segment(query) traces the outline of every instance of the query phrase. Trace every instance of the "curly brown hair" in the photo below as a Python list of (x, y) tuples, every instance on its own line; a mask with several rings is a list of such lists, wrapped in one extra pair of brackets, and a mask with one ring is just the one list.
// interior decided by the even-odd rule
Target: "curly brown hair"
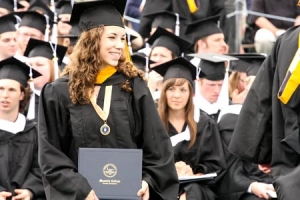
[(20, 101), (19, 108), (19, 113), (25, 114), (24, 113), (25, 109), (26, 109), (28, 104), (30, 100), (31, 95), (35, 95), (33, 94), (32, 93), (32, 92), (29, 86), (28, 85), (25, 89), (23, 86), (20, 86), (21, 92), (25, 93), (24, 94), (24, 96), (23, 100)]
[[(100, 43), (101, 37), (105, 26), (101, 26), (87, 31), (82, 32), (73, 50), (73, 52), (70, 56), (70, 63), (66, 67), (62, 73), (62, 75), (69, 75), (69, 87), (70, 97), (73, 104), (86, 104), (90, 103), (90, 95), (94, 90), (94, 83), (103, 61), (99, 57), (100, 47)], [(117, 71), (123, 73), (128, 79), (136, 77), (140, 77), (144, 80), (144, 73), (132, 64), (132, 62), (126, 62), (126, 51), (123, 51), (122, 55), (117, 66), (116, 67)], [(128, 92), (132, 91), (129, 80), (128, 80), (120, 84), (121, 88)]]

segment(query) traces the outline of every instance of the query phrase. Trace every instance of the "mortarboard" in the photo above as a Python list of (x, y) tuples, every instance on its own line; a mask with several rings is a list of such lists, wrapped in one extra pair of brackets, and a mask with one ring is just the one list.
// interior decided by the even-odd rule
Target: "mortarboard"
[(188, 54), (188, 56), (197, 57), (201, 59), (200, 63), (198, 67), (203, 71), (205, 75), (204, 74), (203, 78), (214, 81), (222, 80), (224, 79), (226, 70), (225, 65), (225, 61), (229, 61), (238, 60), (237, 58), (230, 56), (207, 53), (199, 54), (193, 53), (195, 54)]
[[(0, 8), (4, 8), (12, 12), (12, 11), (16, 11), (14, 10), (17, 9), (22, 8), (24, 7), (20, 4), (16, 2), (17, 3), (15, 6), (15, 2), (13, 2), (17, 0), (0, 0)], [(14, 7), (16, 6), (16, 8)]]
[(247, 73), (247, 76), (256, 76), (257, 73), (260, 67), (264, 60), (265, 60), (266, 56), (265, 54), (253, 53), (248, 53), (246, 54), (228, 54), (231, 56), (235, 57), (239, 59), (235, 64), (233, 70)]
[(81, 30), (85, 31), (101, 26), (99, 25), (110, 26), (117, 26), (124, 27), (122, 16), (123, 15), (126, 3), (126, 0), (112, 1), (114, 0), (97, 0), (99, 1), (77, 2), (74, 4), (72, 12), (70, 21), (72, 24), (77, 23)]
[(56, 8), (58, 9), (59, 14), (71, 14), (72, 12), (72, 7), (71, 0), (61, 0), (56, 4)]
[(219, 28), (217, 23), (219, 19), (220, 16), (218, 15), (216, 16), (214, 16), (203, 19), (193, 22), (189, 24), (188, 25), (185, 33), (188, 35), (191, 35), (193, 38), (194, 43), (198, 40), (213, 34), (222, 33), (223, 33), (221, 29)]
[(160, 27), (158, 27), (154, 34), (152, 36), (151, 35), (147, 41), (151, 46), (151, 48), (158, 46), (161, 46), (166, 48), (173, 52), (176, 56), (181, 56), (182, 53), (189, 52), (189, 51), (192, 52), (192, 50), (188, 49), (191, 47), (191, 43), (179, 37)]
[(28, 80), (31, 78), (30, 76), (32, 72), (32, 78), (35, 78), (42, 75), (36, 71), (35, 70), (30, 68), (29, 66), (24, 63), (13, 57), (10, 57), (0, 62), (0, 79), (9, 79), (14, 80), (18, 82), (25, 88), (26, 88), (28, 84)]
[[(173, 30), (174, 34), (175, 33), (176, 27), (176, 25), (180, 26), (180, 20), (184, 20), (187, 19), (175, 13), (167, 11), (160, 11), (158, 12), (151, 13), (144, 15), (144, 16), (153, 20), (151, 26), (151, 28), (156, 28), (160, 27), (166, 29), (168, 28)], [(175, 35), (179, 35), (179, 32), (178, 34)]]
[(56, 57), (58, 58), (58, 62), (59, 66), (61, 64), (67, 50), (67, 47), (66, 47), (48, 42), (47, 42), (40, 40), (33, 39), (31, 38), (28, 43), (28, 44), (24, 53), (24, 56), (29, 57), (27, 58), (34, 57), (38, 57), (38, 56), (47, 58), (51, 60), (54, 58), (54, 54), (53, 49), (56, 49)]
[(136, 67), (137, 66), (141, 71), (142, 69), (145, 73), (145, 69), (148, 68), (149, 65), (155, 63), (154, 61), (149, 60), (147, 56), (143, 53), (134, 53), (131, 55), (132, 61)]
[(69, 38), (70, 40), (70, 45), (74, 46), (76, 43), (78, 39), (80, 34), (80, 30), (78, 25), (72, 25), (72, 27), (69, 35), (56, 36), (58, 37), (56, 38)]
[(9, 15), (5, 15), (1, 17), (0, 18), (0, 34), (7, 32), (12, 32), (16, 31), (16, 29), (15, 25), (17, 22), (17, 21), (14, 15), (13, 14), (7, 14)]
[[(181, 57), (179, 57), (177, 58), (154, 67), (152, 69), (164, 77), (163, 80), (164, 81), (165, 81), (171, 78), (184, 78), (188, 80), (192, 85), (194, 84), (193, 82), (196, 78), (196, 70), (195, 66), (191, 63), (185, 58)], [(202, 76), (204, 75), (202, 72), (200, 76)]]
[(35, 0), (30, 4), (30, 8), (29, 6), (28, 11), (35, 11), (43, 15), (47, 15), (49, 18), (49, 19), (53, 21), (54, 17), (54, 13), (50, 10), (49, 6), (42, 1), (40, 0)]
[(15, 12), (14, 14), (22, 18), (22, 20), (19, 26), (19, 27), (26, 26), (32, 28), (34, 28), (38, 30), (44, 34), (47, 27), (47, 22), (45, 16), (37, 12), (33, 11), (27, 11), (25, 12)]

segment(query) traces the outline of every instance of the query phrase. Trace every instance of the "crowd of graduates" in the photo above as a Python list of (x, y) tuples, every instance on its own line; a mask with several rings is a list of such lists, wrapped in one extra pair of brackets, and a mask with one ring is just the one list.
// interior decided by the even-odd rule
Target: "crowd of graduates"
[[(224, 14), (226, 6), (222, 0), (205, 1), (199, 0), (176, 1), (148, 0), (142, 3), (139, 30), (123, 19), (127, 0), (58, 1), (40, 0), (0, 0), (0, 200), (4, 199), (77, 199), (95, 200), (101, 198), (85, 178), (78, 171), (78, 148), (100, 148), (143, 149), (143, 156), (141, 188), (136, 194), (142, 199), (195, 200), (245, 200), (268, 199), (295, 200), (300, 192), (297, 176), (300, 155), (299, 134), (299, 52), (300, 42), (299, 29), (296, 25), (277, 38), (270, 54), (248, 53), (241, 45), (238, 52), (233, 52), (228, 44), (228, 27), (230, 22)], [(193, 177), (216, 172), (216, 177), (210, 180), (181, 183), (177, 180), (182, 176)]]

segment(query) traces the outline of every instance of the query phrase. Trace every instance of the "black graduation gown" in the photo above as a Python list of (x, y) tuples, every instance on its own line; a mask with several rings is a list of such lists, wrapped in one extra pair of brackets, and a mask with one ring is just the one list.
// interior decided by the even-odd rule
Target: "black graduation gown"
[(272, 183), (272, 179), (270, 175), (266, 174), (259, 170), (257, 164), (254, 164), (248, 161), (242, 160), (238, 158), (232, 154), (228, 151), (228, 146), (230, 142), (232, 135), (238, 117), (239, 116), (235, 114), (229, 113), (222, 116), (221, 120), (219, 121), (218, 126), (224, 148), (225, 155), (227, 167), (227, 170), (222, 173), (222, 180), (218, 184), (216, 188), (216, 192), (219, 200), (244, 200), (247, 196), (247, 199), (261, 199), (252, 194), (248, 194), (247, 191), (249, 187), (252, 182), (261, 182), (269, 184)]
[(186, 28), (188, 23), (216, 15), (221, 15), (223, 11), (224, 7), (224, 0), (195, 0), (199, 2), (199, 9), (195, 13), (191, 13), (186, 0), (180, 0), (182, 1), (176, 0), (150, 0), (146, 2), (141, 17), (140, 29), (139, 33), (145, 38), (149, 37), (150, 32), (151, 28), (152, 19), (143, 16), (150, 13), (154, 13), (158, 11), (167, 10), (178, 14), (187, 20), (180, 20), (180, 36), (181, 36), (187, 39), (193, 39), (185, 35)]
[(290, 200), (299, 198), (300, 194), (300, 179), (292, 178), (300, 175), (299, 162), (300, 164), (300, 150), (299, 129), (300, 87), (298, 87), (288, 103), (285, 105), (277, 98), (277, 94), (286, 74), (288, 68), (297, 50), (298, 38), (300, 27), (294, 27), (290, 29), (276, 41), (272, 50), (262, 65), (250, 90), (245, 101), (235, 128), (229, 150), (242, 158), (247, 159), (255, 163), (271, 163), (271, 173), (275, 180), (274, 185), (279, 199)]
[[(68, 77), (61, 78), (52, 83), (48, 84), (43, 88), (40, 100), (39, 126), (40, 158), (40, 164), (44, 180), (47, 199), (66, 199), (81, 200), (86, 198), (92, 188), (84, 177), (77, 172), (78, 147), (99, 148), (116, 148), (143, 149), (143, 179), (149, 184), (150, 192), (150, 199), (166, 199), (171, 200), (176, 199), (179, 185), (174, 163), (173, 150), (168, 136), (159, 117), (151, 95), (144, 81), (139, 78), (133, 78), (131, 81), (133, 93), (129, 93), (124, 91), (120, 88), (119, 83), (127, 80), (123, 75), (117, 72), (101, 85), (113, 85), (110, 113), (107, 122), (111, 129), (110, 135), (104, 136), (98, 131), (103, 122), (96, 113), (91, 104), (79, 105), (73, 105), (69, 97), (68, 84)], [(97, 104), (103, 108), (104, 94), (104, 87), (101, 87), (97, 100)]]
[(24, 131), (14, 134), (0, 129), (0, 191), (7, 191), (13, 193), (15, 196), (14, 189), (29, 189), (34, 195), (35, 199), (46, 199), (43, 187), (41, 172), (38, 163), (38, 138), (36, 124), (34, 121), (30, 121), (28, 120), (24, 129)]
[[(193, 146), (188, 150), (189, 141), (184, 141), (179, 143), (174, 147), (175, 155), (175, 162), (182, 161), (191, 166), (193, 170), (194, 174), (201, 173), (210, 173), (215, 172), (219, 175), (226, 167), (223, 150), (220, 137), (216, 123), (209, 117), (205, 113), (200, 113), (200, 120), (197, 125), (197, 133), (196, 140)], [(215, 180), (208, 183), (200, 183), (198, 182), (185, 184), (180, 186), (186, 193), (188, 200), (196, 200), (203, 199), (207, 200), (216, 199), (214, 194), (209, 187), (213, 185), (218, 181), (218, 176)], [(172, 136), (178, 134), (174, 127), (169, 123), (169, 135)], [(186, 124), (183, 128), (183, 132), (186, 128)]]
[(208, 116), (216, 122), (217, 122), (220, 112), (220, 109), (217, 113), (211, 114), (210, 115), (204, 111), (200, 109), (200, 113), (202, 113)]

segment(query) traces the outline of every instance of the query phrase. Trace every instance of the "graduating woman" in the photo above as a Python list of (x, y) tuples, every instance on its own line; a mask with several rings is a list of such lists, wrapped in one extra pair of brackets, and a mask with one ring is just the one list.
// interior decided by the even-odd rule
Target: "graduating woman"
[[(77, 22), (83, 31), (78, 40), (70, 59), (70, 63), (63, 73), (63, 77), (45, 86), (42, 91), (40, 101), (39, 125), (40, 143), (39, 153), (40, 164), (43, 176), (46, 195), (48, 199), (98, 199), (88, 182), (78, 171), (78, 151), (79, 147), (100, 148), (142, 149), (143, 153), (142, 180), (142, 187), (138, 192), (138, 196), (142, 196), (142, 200), (151, 199), (177, 199), (178, 181), (174, 164), (173, 152), (169, 138), (160, 120), (150, 93), (143, 79), (143, 72), (137, 69), (128, 59), (129, 52), (126, 46), (126, 36), (121, 14), (124, 10), (126, 1), (119, 1), (115, 4), (110, 1), (94, 1), (88, 2), (75, 3), (72, 12), (71, 22)], [(107, 115), (98, 114), (96, 110), (103, 110), (108, 110)], [(103, 102), (106, 97), (110, 98), (110, 108)]]
[[(1, 101), (0, 108), (0, 187), (0, 199), (11, 199), (15, 200), (22, 199), (26, 200), (37, 199), (45, 199), (45, 195), (42, 181), (41, 172), (38, 163), (38, 139), (36, 123), (31, 120), (27, 120), (23, 114), (22, 114), (29, 101), (32, 92), (27, 82), (29, 80), (30, 68), (26, 65), (13, 57), (10, 57), (0, 62), (0, 97)], [(40, 75), (39, 73), (32, 69), (32, 77), (34, 78)]]
[[(197, 123), (194, 118), (193, 92), (193, 88), (192, 84), (196, 77), (196, 68), (187, 60), (181, 57), (174, 60), (152, 68), (164, 77), (164, 81), (160, 100), (158, 106), (159, 115), (163, 122), (166, 129), (167, 129), (173, 145), (175, 149), (175, 154), (176, 168), (178, 176), (186, 175), (191, 176), (205, 174), (213, 172), (217, 172), (218, 173), (225, 169), (225, 163), (223, 150), (217, 126), (213, 119), (203, 113), (200, 116), (200, 121)], [(210, 185), (198, 182), (193, 182), (191, 183), (181, 184), (180, 199), (196, 200), (203, 199), (207, 200), (214, 199), (214, 194), (210, 189)], [(181, 134), (188, 134), (183, 137), (186, 140), (174, 142), (173, 138)]]

